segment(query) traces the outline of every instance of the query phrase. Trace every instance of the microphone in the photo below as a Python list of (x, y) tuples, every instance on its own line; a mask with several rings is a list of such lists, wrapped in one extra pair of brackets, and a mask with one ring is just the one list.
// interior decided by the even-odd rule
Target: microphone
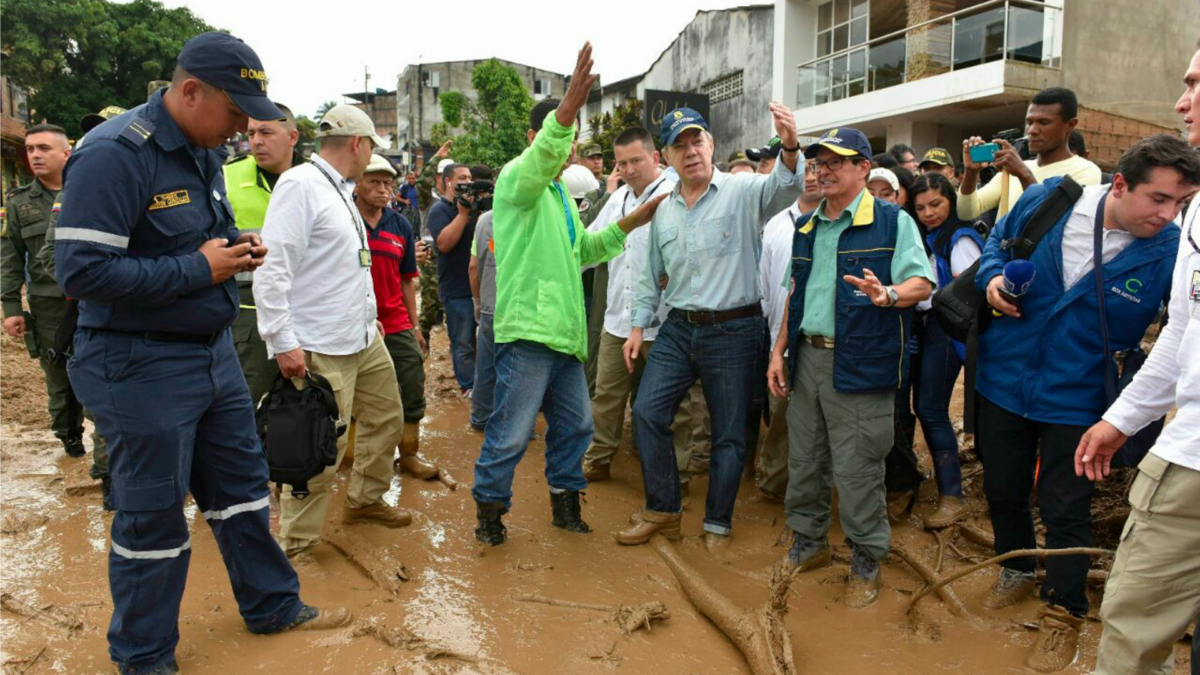
[[(1036, 275), (1036, 267), (1030, 260), (1018, 259), (1006, 263), (1003, 269), (1003, 285), (998, 290), (1007, 300), (1015, 305), (1019, 304), (1019, 298), (1029, 290)], [(996, 309), (992, 309), (993, 316), (998, 318), (1004, 315)]]

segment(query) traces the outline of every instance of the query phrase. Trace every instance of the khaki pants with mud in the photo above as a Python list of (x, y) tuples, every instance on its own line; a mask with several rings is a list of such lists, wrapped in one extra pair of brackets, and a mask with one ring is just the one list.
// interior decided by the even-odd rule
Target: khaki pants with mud
[(1126, 523), (1106, 587), (1100, 613), (1103, 629), (1097, 655), (1096, 675), (1168, 675), (1174, 672), (1174, 645), (1200, 613), (1200, 472), (1165, 460), (1151, 452), (1142, 462), (1129, 494), (1132, 511)]
[[(306, 365), (312, 371), (325, 377), (334, 390), (341, 418), (347, 421), (353, 416), (356, 421), (355, 453), (346, 492), (346, 507), (361, 508), (379, 502), (391, 483), (395, 450), (401, 440), (403, 410), (393, 364), (382, 337), (378, 334), (371, 345), (357, 354), (336, 356), (305, 352)], [(330, 489), (346, 451), (348, 433), (338, 439), (337, 462), (308, 482), (310, 494), (303, 500), (292, 497), (290, 486), (284, 486), (281, 498), (280, 530), (277, 539), (281, 547), (291, 556), (310, 548), (318, 543), (331, 496)], [(294, 380), (300, 387), (302, 381)]]

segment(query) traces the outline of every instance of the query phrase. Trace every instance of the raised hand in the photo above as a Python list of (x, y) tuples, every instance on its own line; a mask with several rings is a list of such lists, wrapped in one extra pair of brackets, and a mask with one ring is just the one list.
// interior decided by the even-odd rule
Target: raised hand
[(580, 51), (570, 84), (555, 113), (556, 120), (560, 126), (568, 127), (574, 124), (579, 111), (585, 105), (591, 89), (598, 79), (598, 75), (592, 75), (591, 71), (594, 64), (592, 57), (592, 47), (588, 41)]

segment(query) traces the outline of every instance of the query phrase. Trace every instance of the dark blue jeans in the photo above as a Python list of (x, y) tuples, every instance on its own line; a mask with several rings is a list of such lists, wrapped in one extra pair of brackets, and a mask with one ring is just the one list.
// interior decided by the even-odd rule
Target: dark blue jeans
[(578, 358), (529, 340), (496, 345), (495, 374), (495, 407), (486, 425), (483, 446), (475, 467), (475, 480), (472, 495), (478, 502), (501, 502), (511, 507), (512, 484), (516, 467), (526, 451), (538, 412), (542, 410), (547, 421), (545, 477), (552, 492), (581, 491), (587, 487), (582, 468), (583, 456), (593, 437), (593, 423), (583, 364)]
[(915, 411), (932, 457), (939, 493), (944, 496), (962, 497), (962, 480), (956, 435), (949, 416), (949, 408), (954, 387), (963, 364), (945, 332), (934, 316), (927, 316), (920, 328), (921, 352), (914, 381)]
[(754, 366), (763, 342), (765, 319), (761, 317), (742, 318), (713, 325), (690, 324), (677, 309), (672, 311), (649, 352), (633, 413), (634, 427), (640, 453), (647, 510), (666, 513), (678, 513), (682, 510), (678, 468), (675, 455), (671, 425), (682, 401), (696, 380), (700, 380), (711, 416), (712, 448), (704, 530), (725, 535), (731, 531), (732, 517), (746, 452), (746, 421), (754, 384)]
[(470, 423), (475, 427), (481, 429), (485, 427), (493, 409), (496, 380), (494, 330), (493, 332), (494, 314), (481, 313), (477, 332), (474, 386), (472, 391)]
[(476, 324), (474, 318), (474, 304), (471, 297), (443, 299), (448, 335), (450, 343), (453, 368), (458, 385), (464, 389), (473, 389), (475, 373), (475, 340)]

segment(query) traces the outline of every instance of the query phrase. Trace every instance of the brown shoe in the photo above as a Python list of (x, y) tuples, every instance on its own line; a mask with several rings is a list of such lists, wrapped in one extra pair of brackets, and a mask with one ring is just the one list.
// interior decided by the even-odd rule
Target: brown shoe
[(859, 609), (872, 605), (877, 599), (882, 586), (882, 572), (881, 565), (858, 547), (852, 545), (852, 553), (851, 568), (846, 580), (844, 602), (848, 608)]
[(1076, 659), (1078, 638), (1083, 622), (1082, 618), (1073, 616), (1058, 606), (1053, 606), (1042, 610), (1037, 641), (1026, 658), (1025, 665), (1029, 668), (1042, 673), (1051, 673), (1061, 671), (1070, 665)]
[(359, 508), (345, 507), (343, 517), (343, 524), (350, 525), (367, 522), (379, 524), (389, 528), (401, 528), (409, 526), (412, 521), (412, 514), (406, 510), (396, 507), (392, 507), (381, 501), (364, 507)]
[(584, 477), (589, 483), (605, 481), (611, 479), (611, 468), (609, 463), (598, 464), (585, 467), (584, 472)]
[(918, 495), (918, 490), (912, 490), (910, 491), (892, 491), (886, 493), (886, 508), (889, 520), (894, 523), (899, 522), (908, 517), (915, 506)]
[(414, 453), (410, 455), (402, 454), (397, 463), (400, 470), (411, 475), (420, 480), (431, 480), (437, 477), (439, 472), (438, 467), (424, 459), (420, 454)]
[(727, 534), (723, 535), (705, 531), (703, 535), (703, 540), (706, 550), (711, 554), (718, 557), (724, 557), (729, 551), (731, 536)]
[(931, 530), (946, 528), (970, 515), (970, 511), (961, 497), (941, 496), (935, 510), (927, 515), (923, 523), (924, 529)]
[(619, 545), (639, 545), (647, 543), (654, 534), (659, 533), (671, 540), (678, 540), (680, 536), (681, 513), (672, 514), (649, 511), (643, 511), (641, 518), (641, 522), (632, 527), (617, 534), (615, 539)]
[(321, 610), (315, 607), (305, 605), (292, 623), (287, 628), (291, 630), (327, 630), (341, 627), (349, 624), (353, 617), (350, 611), (345, 608), (339, 608), (328, 610)]
[(988, 609), (995, 610), (1014, 605), (1031, 595), (1035, 587), (1035, 574), (1021, 572), (1002, 567), (996, 581), (988, 593), (981, 599), (981, 605)]

